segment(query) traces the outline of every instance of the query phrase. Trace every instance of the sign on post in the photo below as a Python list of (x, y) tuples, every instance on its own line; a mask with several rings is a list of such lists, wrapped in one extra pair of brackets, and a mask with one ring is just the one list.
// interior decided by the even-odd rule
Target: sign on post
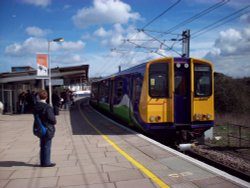
[(37, 76), (48, 76), (48, 55), (46, 54), (37, 54)]

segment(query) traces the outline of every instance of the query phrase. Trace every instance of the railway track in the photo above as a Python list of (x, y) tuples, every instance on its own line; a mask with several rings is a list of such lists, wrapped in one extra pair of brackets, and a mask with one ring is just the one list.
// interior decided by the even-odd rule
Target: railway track
[[(220, 147), (205, 145), (197, 145), (194, 147), (192, 147), (192, 149), (188, 151), (184, 151), (183, 153), (189, 156), (207, 164), (221, 170), (238, 178), (249, 182), (250, 178), (250, 156), (247, 154), (238, 153), (236, 148)], [(147, 136), (161, 143), (162, 144), (172, 148), (172, 149), (179, 150), (176, 146), (174, 146), (156, 138), (155, 138), (148, 135)], [(245, 150), (250, 153), (250, 148), (242, 148)]]
[(194, 147), (193, 150), (186, 152), (186, 154), (196, 159), (226, 172), (243, 180), (248, 181), (250, 180), (250, 161), (247, 159), (243, 158), (236, 153), (233, 153), (231, 150), (229, 153), (227, 148), (220, 148), (220, 149), (205, 145), (199, 145), (201, 146)]

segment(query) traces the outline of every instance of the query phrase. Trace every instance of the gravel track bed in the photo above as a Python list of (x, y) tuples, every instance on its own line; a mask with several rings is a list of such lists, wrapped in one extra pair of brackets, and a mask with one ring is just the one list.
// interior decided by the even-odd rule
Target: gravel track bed
[(224, 148), (212, 147), (204, 145), (199, 145), (193, 148), (193, 152), (204, 157), (223, 165), (240, 172), (245, 174), (250, 177), (250, 159), (249, 152), (250, 154), (250, 149), (240, 149)]

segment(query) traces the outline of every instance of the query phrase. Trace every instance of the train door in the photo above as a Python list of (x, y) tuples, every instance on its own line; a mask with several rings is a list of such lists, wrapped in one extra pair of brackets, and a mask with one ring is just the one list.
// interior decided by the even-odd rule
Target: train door
[(130, 77), (129, 90), (129, 97), (131, 100), (129, 101), (132, 101), (128, 104), (130, 105), (129, 108), (129, 116), (130, 122), (131, 122), (133, 114), (134, 99), (135, 97), (134, 90), (135, 92), (135, 80), (133, 76)]
[(175, 63), (174, 72), (174, 82), (175, 87), (174, 102), (174, 120), (176, 124), (189, 124), (191, 121), (190, 117), (191, 115), (191, 107), (190, 90), (191, 92), (190, 83), (190, 65), (188, 62), (184, 63), (183, 62), (179, 63), (177, 62)]
[(131, 95), (131, 102), (130, 113), (130, 117), (132, 117), (134, 112), (134, 107), (137, 107), (138, 105), (138, 99), (137, 99), (138, 97), (136, 96), (137, 92), (137, 81), (138, 83), (136, 76), (132, 76), (131, 79), (131, 91), (130, 89)]
[(135, 118), (139, 116), (139, 105), (141, 90), (142, 81), (141, 80), (140, 75), (133, 75), (131, 78), (131, 88), (130, 92), (131, 92), (130, 115), (130, 121), (133, 122), (133, 118)]

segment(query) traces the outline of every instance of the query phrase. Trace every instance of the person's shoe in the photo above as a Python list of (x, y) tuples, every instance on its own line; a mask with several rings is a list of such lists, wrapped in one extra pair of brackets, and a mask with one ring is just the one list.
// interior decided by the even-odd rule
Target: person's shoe
[(52, 167), (56, 166), (56, 163), (52, 163), (48, 165), (41, 165), (41, 167)]

